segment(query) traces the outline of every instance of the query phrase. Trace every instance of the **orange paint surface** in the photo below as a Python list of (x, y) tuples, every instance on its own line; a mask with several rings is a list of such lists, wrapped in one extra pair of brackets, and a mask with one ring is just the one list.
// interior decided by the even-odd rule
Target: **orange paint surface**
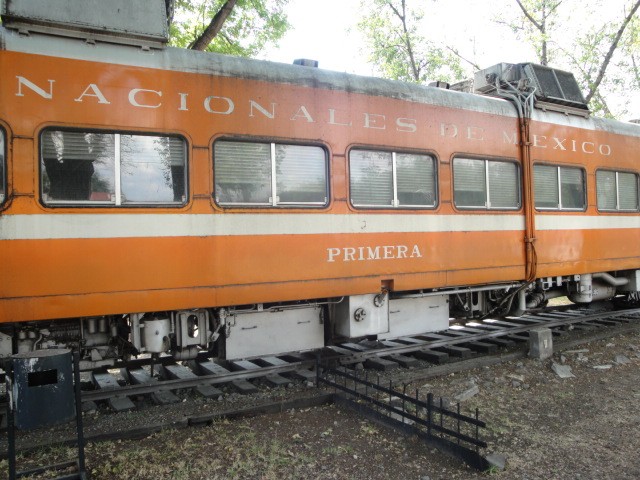
[[(503, 215), (507, 218), (523, 217), (523, 212), (457, 211), (453, 206), (452, 157), (519, 159), (519, 149), (511, 140), (517, 132), (517, 118), (410, 102), (378, 96), (252, 80), (63, 59), (0, 51), (0, 122), (8, 134), (8, 196), (13, 198), (0, 215), (98, 215), (118, 213), (131, 216), (153, 213), (225, 215), (244, 213), (325, 215), (394, 214), (395, 210), (356, 210), (349, 204), (348, 153), (353, 146), (424, 152), (437, 158), (439, 206), (434, 210), (416, 211), (410, 215)], [(378, 292), (382, 281), (392, 280), (396, 291), (520, 281), (525, 277), (523, 230), (470, 231), (422, 233), (360, 233), (211, 236), (176, 236), (136, 238), (47, 239), (0, 240), (0, 322), (310, 299)], [(178, 208), (47, 208), (39, 202), (39, 133), (48, 126), (106, 130), (181, 134), (188, 141), (190, 198), (186, 206)], [(320, 210), (288, 209), (222, 209), (213, 203), (213, 142), (219, 138), (251, 138), (308, 143), (325, 147), (330, 155), (330, 205)], [(568, 275), (577, 273), (640, 268), (640, 234), (638, 229), (536, 231), (538, 276)], [(580, 215), (595, 216), (595, 172), (599, 167), (638, 171), (639, 139), (606, 132), (533, 122), (532, 161), (585, 167), (587, 173), (588, 209)], [(393, 258), (360, 259), (360, 248), (374, 248), (394, 246)], [(48, 99), (19, 83), (17, 76), (26, 78), (53, 96)], [(353, 248), (355, 258), (344, 261), (344, 249)], [(330, 249), (340, 249), (340, 255), (330, 262)], [(415, 245), (421, 255), (408, 256)]]

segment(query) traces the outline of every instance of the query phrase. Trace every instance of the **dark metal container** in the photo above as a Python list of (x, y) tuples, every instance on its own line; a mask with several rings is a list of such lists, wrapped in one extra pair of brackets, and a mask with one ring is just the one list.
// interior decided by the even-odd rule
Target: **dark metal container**
[(27, 430), (63, 423), (72, 419), (76, 415), (71, 351), (64, 349), (52, 349), (16, 354), (11, 357), (13, 373), (13, 384), (11, 390), (11, 401), (14, 407), (15, 425), (18, 429)]

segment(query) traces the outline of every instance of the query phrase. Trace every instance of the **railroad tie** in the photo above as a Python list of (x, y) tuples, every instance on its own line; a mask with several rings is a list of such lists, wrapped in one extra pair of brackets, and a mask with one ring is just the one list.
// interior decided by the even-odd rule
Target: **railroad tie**
[[(284, 360), (274, 356), (262, 357), (258, 360), (266, 366), (285, 366), (290, 364), (290, 361), (296, 363), (308, 360), (301, 355), (291, 355), (288, 357), (291, 361)], [(283, 376), (296, 380), (309, 381), (315, 382), (316, 378), (316, 373), (308, 369), (303, 368), (299, 368), (294, 370), (282, 373)]]
[[(245, 371), (259, 370), (261, 369), (260, 365), (251, 361), (243, 360), (236, 360), (229, 362), (233, 370), (247, 370)], [(292, 382), (290, 380), (278, 374), (269, 374), (264, 377), (265, 381), (272, 386), (276, 387), (287, 386)]]
[[(192, 379), (197, 378), (197, 375), (187, 367), (177, 364), (171, 364), (167, 365), (163, 365), (161, 369), (163, 376), (169, 379)], [(221, 390), (211, 385), (200, 385), (194, 388), (197, 393), (206, 398), (219, 398), (223, 393)]]
[[(122, 369), (124, 374), (131, 384), (142, 385), (160, 383), (157, 378), (153, 377), (142, 368), (130, 368), (128, 369)], [(159, 390), (150, 394), (150, 396), (153, 402), (159, 405), (166, 405), (180, 402), (180, 399), (172, 392), (168, 390)]]
[[(115, 376), (106, 371), (99, 372), (95, 370), (92, 374), (92, 380), (95, 386), (99, 389), (117, 389), (121, 387)], [(126, 396), (115, 396), (109, 398), (107, 402), (111, 409), (117, 412), (123, 412), (132, 410), (136, 408), (135, 404)]]
[[(203, 375), (217, 375), (222, 376), (230, 373), (229, 370), (214, 362), (209, 360), (209, 361), (198, 362), (198, 368)], [(244, 395), (256, 393), (260, 390), (254, 385), (248, 381), (243, 379), (239, 379), (231, 382), (230, 383), (237, 392)]]

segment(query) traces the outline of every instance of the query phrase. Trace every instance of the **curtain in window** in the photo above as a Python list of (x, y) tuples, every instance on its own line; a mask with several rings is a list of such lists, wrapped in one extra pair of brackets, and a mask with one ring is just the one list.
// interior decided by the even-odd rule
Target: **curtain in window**
[(598, 170), (596, 173), (596, 184), (597, 206), (599, 210), (614, 210), (617, 208), (616, 193), (616, 177), (615, 172)]
[(276, 145), (276, 184), (278, 203), (291, 204), (315, 203), (322, 204), (326, 203), (327, 197), (326, 158), (324, 150), (320, 147), (293, 145)]
[(263, 144), (243, 142), (219, 141), (215, 143), (214, 152), (215, 197), (220, 204), (270, 204), (271, 188), (271, 173), (270, 144)]
[(552, 208), (559, 209), (558, 175), (558, 168), (554, 166), (534, 165), (534, 184), (535, 206), (538, 208)]
[(622, 210), (638, 210), (638, 184), (637, 175), (632, 173), (618, 172), (618, 184), (619, 190), (618, 194), (619, 198), (619, 208)]
[(585, 195), (583, 177), (583, 170), (575, 168), (560, 167), (561, 189), (561, 208), (566, 209), (583, 209), (585, 206)]
[(435, 178), (434, 159), (428, 155), (406, 154), (397, 153), (396, 158), (397, 182), (397, 197), (401, 206), (434, 206), (436, 201), (435, 188)]
[(392, 155), (390, 152), (379, 152), (360, 150), (352, 150), (350, 156), (350, 182), (351, 200), (354, 205), (359, 206), (392, 206), (393, 198)]
[(115, 203), (115, 135), (88, 132), (47, 130), (41, 134), (41, 184), (43, 200), (47, 202), (86, 202)]
[(508, 162), (500, 162), (488, 161), (489, 177), (489, 195), (491, 208), (519, 208), (518, 181), (518, 170), (516, 164)]
[(473, 159), (455, 158), (453, 162), (454, 186), (454, 201), (456, 206), (463, 207), (486, 207), (486, 190), (485, 161)]

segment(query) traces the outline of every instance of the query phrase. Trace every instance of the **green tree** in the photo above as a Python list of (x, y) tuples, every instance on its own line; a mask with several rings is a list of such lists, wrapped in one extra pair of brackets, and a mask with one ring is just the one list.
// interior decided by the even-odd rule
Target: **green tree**
[(290, 27), (284, 10), (290, 0), (176, 0), (170, 32), (170, 44), (179, 47), (210, 51), (245, 57), (254, 57), (268, 45), (277, 43)]
[(423, 9), (410, 7), (410, 0), (360, 0), (363, 16), (356, 26), (364, 36), (369, 60), (385, 78), (421, 83), (430, 80), (442, 80), (449, 81), (461, 79), (463, 75), (459, 57), (454, 52), (422, 35), (422, 21), (425, 15)]
[(614, 116), (606, 101), (607, 94), (614, 93), (620, 94), (640, 91), (637, 69), (632, 68), (640, 52), (640, 46), (638, 40), (640, 27), (638, 15), (640, 0), (634, 0), (627, 10), (620, 13), (618, 22), (605, 23), (593, 30), (589, 31), (578, 37), (575, 44), (577, 48), (572, 48), (565, 52), (570, 63), (579, 74), (586, 93), (585, 97), (593, 110), (606, 116)]
[(558, 8), (562, 4), (562, 0), (515, 0), (520, 10), (520, 14), (516, 18), (509, 21), (499, 20), (498, 21), (505, 24), (516, 34), (517, 38), (523, 40), (532, 45), (536, 52), (539, 63), (546, 66), (554, 59), (553, 50), (549, 47), (558, 24)]
[(635, 15), (628, 26), (628, 34), (627, 41), (622, 49), (623, 57), (627, 59), (628, 63), (626, 66), (628, 67), (632, 75), (631, 85), (636, 89), (640, 91), (640, 16)]
[(511, 28), (518, 38), (527, 42), (535, 49), (539, 63), (565, 69), (573, 72), (581, 86), (585, 97), (593, 112), (610, 117), (623, 115), (627, 113), (623, 107), (616, 112), (608, 105), (607, 98), (614, 94), (636, 92), (640, 90), (638, 71), (640, 48), (638, 11), (640, 0), (629, 0), (622, 11), (615, 11), (608, 3), (607, 7), (614, 15), (613, 19), (603, 18), (596, 12), (601, 3), (597, 0), (581, 1), (579, 13), (569, 8), (569, 3), (561, 0), (514, 0), (517, 5), (510, 17), (496, 20)]

